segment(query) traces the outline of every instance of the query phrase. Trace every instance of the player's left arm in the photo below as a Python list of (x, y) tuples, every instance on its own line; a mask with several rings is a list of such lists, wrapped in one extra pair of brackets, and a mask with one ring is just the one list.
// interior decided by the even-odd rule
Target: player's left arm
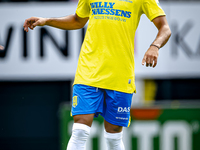
[(146, 62), (146, 66), (155, 67), (157, 65), (157, 61), (159, 52), (159, 48), (163, 47), (167, 42), (169, 39), (171, 35), (171, 31), (168, 24), (167, 20), (165, 16), (160, 16), (153, 19), (154, 26), (155, 25), (157, 27), (158, 31), (156, 38), (153, 42), (149, 48), (146, 52), (142, 61), (142, 65), (144, 65)]

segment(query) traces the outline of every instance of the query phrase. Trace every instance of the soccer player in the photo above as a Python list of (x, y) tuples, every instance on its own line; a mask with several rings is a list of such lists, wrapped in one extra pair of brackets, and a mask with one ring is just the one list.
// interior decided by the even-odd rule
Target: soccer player
[(160, 6), (158, 0), (79, 0), (76, 13), (65, 17), (57, 18), (45, 18), (31, 17), (24, 22), (24, 30), (28, 32), (28, 28), (33, 29), (37, 26), (42, 26), (46, 25), (66, 30), (73, 30), (83, 28), (89, 19), (89, 22), (84, 41), (81, 48), (73, 89), (72, 108), (72, 114), (74, 121), (71, 138), (68, 143), (67, 150), (84, 150), (86, 141), (88, 137), (94, 116), (96, 118), (100, 113), (104, 118), (104, 123), (105, 129), (104, 134), (108, 150), (124, 150), (124, 146), (122, 140), (122, 128), (128, 126), (130, 122), (130, 111), (132, 96), (136, 89), (135, 86), (134, 61), (134, 37), (141, 15), (144, 14), (154, 23), (158, 30), (157, 36), (146, 52), (142, 61), (142, 65), (153, 67), (156, 67), (159, 49), (165, 45), (171, 34), (164, 12)]

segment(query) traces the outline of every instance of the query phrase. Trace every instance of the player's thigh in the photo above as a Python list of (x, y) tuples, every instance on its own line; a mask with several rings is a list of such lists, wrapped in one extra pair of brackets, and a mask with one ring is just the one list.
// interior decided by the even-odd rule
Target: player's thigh
[(95, 87), (88, 86), (86, 85), (77, 84), (73, 86), (73, 90), (72, 107), (71, 112), (74, 119), (75, 123), (82, 123), (91, 126), (94, 115), (97, 116), (98, 116), (98, 114), (103, 112), (103, 108), (104, 92), (101, 90)]
[(94, 115), (95, 114), (84, 114), (82, 115), (77, 115), (73, 116), (74, 122), (75, 123), (79, 123), (84, 124), (91, 127), (93, 121)]
[[(109, 128), (113, 127), (115, 131), (116, 130), (120, 130), (122, 126), (127, 127), (129, 126), (130, 122), (130, 111), (132, 98), (133, 94), (126, 93), (115, 91), (110, 90), (106, 90), (106, 92), (105, 101), (106, 105), (104, 105), (104, 110), (103, 115), (104, 119), (108, 122), (105, 122), (106, 128), (108, 127)], [(111, 125), (107, 124), (110, 123)]]

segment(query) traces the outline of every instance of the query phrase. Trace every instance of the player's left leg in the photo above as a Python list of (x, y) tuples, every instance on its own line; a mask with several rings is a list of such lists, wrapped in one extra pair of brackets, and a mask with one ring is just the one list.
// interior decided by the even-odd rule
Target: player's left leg
[(104, 132), (104, 136), (106, 140), (107, 149), (110, 150), (125, 150), (124, 145), (122, 139), (122, 128), (123, 128), (122, 126), (114, 125), (110, 123), (105, 120), (104, 119), (104, 124), (105, 128)]
[(126, 127), (128, 127), (130, 123), (130, 109), (131, 105), (132, 97), (133, 94), (131, 94), (115, 91), (109, 90), (105, 90), (105, 100), (104, 111), (102, 115), (103, 116), (105, 121), (104, 122), (105, 129), (104, 134), (106, 141), (106, 145), (107, 143), (108, 150), (125, 150), (124, 145), (122, 141), (122, 130), (123, 126)]

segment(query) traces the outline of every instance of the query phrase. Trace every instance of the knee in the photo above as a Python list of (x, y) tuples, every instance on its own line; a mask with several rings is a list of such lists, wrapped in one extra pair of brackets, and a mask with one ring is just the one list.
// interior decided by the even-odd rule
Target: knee
[(109, 139), (114, 140), (121, 140), (122, 138), (122, 136), (123, 132), (115, 133), (109, 133), (104, 130), (104, 137), (109, 140)]
[(89, 133), (82, 129), (76, 129), (72, 131), (72, 136), (73, 136), (77, 139), (83, 140), (87, 140), (87, 138), (89, 134)]
[(122, 131), (122, 127), (121, 126), (111, 127), (112, 126), (108, 127), (105, 128), (106, 132), (111, 133), (118, 133)]
[(67, 150), (83, 150), (85, 149), (85, 145), (90, 132), (90, 127), (86, 125), (78, 123), (74, 123), (73, 126), (72, 131), (72, 135), (68, 143)]
[(76, 138), (83, 139), (87, 138), (90, 133), (90, 127), (86, 125), (77, 123), (74, 123), (72, 130), (72, 136), (75, 136)]
[(88, 114), (84, 115), (77, 115), (73, 116), (75, 124), (76, 123), (84, 124), (91, 127), (94, 115), (95, 114)]
[(109, 133), (105, 131), (104, 130), (104, 135), (108, 149), (111, 150), (125, 150), (124, 145), (122, 141), (122, 132), (118, 133)]
[(122, 126), (114, 125), (106, 121), (104, 121), (105, 131), (109, 133), (117, 133), (122, 132), (122, 128), (124, 128)]

